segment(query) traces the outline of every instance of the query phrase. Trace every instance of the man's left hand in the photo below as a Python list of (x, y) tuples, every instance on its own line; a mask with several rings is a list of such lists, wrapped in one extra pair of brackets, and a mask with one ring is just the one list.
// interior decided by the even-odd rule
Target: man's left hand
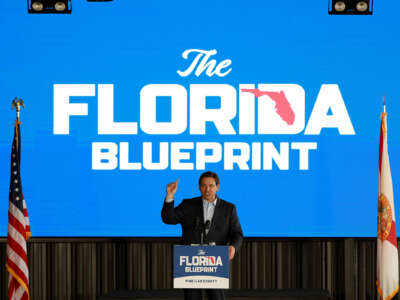
[(235, 247), (231, 245), (230, 247), (229, 245), (229, 258), (231, 261), (234, 257), (235, 253)]

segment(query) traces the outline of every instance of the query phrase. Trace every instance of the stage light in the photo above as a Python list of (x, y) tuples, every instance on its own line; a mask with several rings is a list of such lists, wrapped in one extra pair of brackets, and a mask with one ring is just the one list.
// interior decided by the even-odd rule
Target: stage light
[(346, 8), (346, 6), (344, 2), (343, 1), (339, 1), (335, 3), (335, 10), (339, 12), (343, 12)]
[(373, 11), (373, 0), (329, 0), (329, 11), (328, 9), (329, 14), (344, 15), (372, 15)]
[(70, 14), (72, 10), (72, 5), (71, 0), (27, 0), (28, 4), (28, 12), (31, 13), (53, 13), (66, 14)]
[(63, 2), (59, 2), (61, 1), (57, 2), (56, 2), (54, 6), (55, 10), (59, 12), (61, 12), (65, 10), (66, 10), (66, 4)]
[(364, 12), (368, 10), (368, 3), (364, 1), (359, 1), (356, 5), (356, 9), (361, 12)]
[(34, 2), (33, 2), (31, 6), (32, 8), (35, 12), (39, 12), (43, 10), (44, 7), (42, 2), (36, 1)]

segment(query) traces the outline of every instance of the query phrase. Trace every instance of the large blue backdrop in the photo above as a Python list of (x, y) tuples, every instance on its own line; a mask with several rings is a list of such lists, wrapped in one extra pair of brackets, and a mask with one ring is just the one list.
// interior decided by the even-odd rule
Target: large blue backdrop
[(0, 1), (1, 60), (0, 70), (0, 236), (6, 236), (10, 155), (15, 112), (11, 111), (11, 100), (17, 95), (27, 103), (21, 117), (22, 149), (21, 175), (33, 236), (177, 236), (181, 228), (162, 224), (160, 215), (166, 184), (180, 178), (176, 201), (199, 195), (197, 179), (204, 170), (213, 170), (219, 174), (221, 181), (219, 196), (236, 204), (245, 236), (360, 237), (376, 235), (379, 128), (383, 94), (387, 98), (389, 148), (397, 216), (400, 203), (400, 92), (399, 87), (400, 20), (397, 15), (400, 5), (398, 1), (376, 1), (373, 16), (329, 16), (326, 1), (126, 1), (95, 3), (74, 0), (72, 15), (29, 15), (24, 1)]

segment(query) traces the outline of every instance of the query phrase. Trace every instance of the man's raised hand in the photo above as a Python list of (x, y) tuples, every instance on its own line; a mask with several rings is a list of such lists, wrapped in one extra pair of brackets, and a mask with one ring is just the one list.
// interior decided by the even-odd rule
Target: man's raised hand
[(176, 181), (168, 184), (166, 190), (167, 195), (166, 198), (169, 199), (173, 199), (175, 194), (177, 190), (179, 179), (176, 179)]

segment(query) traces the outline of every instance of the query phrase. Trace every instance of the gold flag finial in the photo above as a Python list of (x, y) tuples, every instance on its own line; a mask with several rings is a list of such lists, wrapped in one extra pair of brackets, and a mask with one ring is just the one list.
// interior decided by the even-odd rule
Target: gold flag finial
[(19, 122), (21, 106), (24, 108), (24, 103), (22, 99), (18, 99), (16, 96), (12, 101), (12, 109), (16, 108), (17, 118), (17, 122)]

